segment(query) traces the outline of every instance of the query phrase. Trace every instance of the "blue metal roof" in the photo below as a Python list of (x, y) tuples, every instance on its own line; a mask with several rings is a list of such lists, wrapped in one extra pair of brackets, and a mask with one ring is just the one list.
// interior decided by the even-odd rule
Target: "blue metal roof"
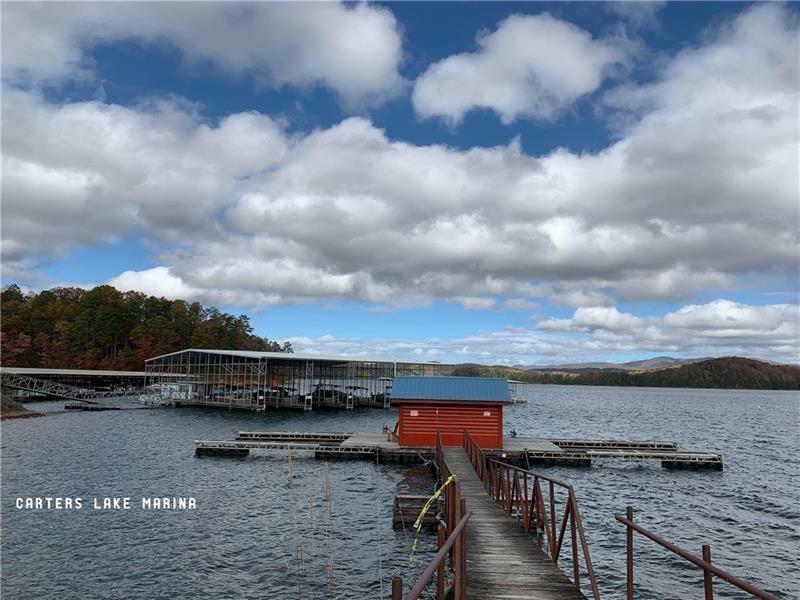
[(428, 400), (462, 402), (487, 402), (510, 403), (511, 401), (507, 379), (482, 377), (461, 377), (443, 376), (439, 377), (423, 376), (399, 376), (394, 378), (391, 394), (392, 402), (407, 400)]

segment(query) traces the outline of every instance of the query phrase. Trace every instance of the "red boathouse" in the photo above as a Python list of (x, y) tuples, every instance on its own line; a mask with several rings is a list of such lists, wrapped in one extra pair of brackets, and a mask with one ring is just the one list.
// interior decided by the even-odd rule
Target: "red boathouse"
[(479, 377), (437, 377), (403, 376), (394, 379), (391, 395), (391, 405), (399, 407), (398, 434), (400, 446), (423, 447), (433, 447), (436, 442), (436, 432), (441, 432), (443, 446), (459, 446), (463, 444), (463, 431), (468, 430), (480, 447), (500, 450), (503, 446), (503, 406), (511, 403), (508, 381), (504, 379)]

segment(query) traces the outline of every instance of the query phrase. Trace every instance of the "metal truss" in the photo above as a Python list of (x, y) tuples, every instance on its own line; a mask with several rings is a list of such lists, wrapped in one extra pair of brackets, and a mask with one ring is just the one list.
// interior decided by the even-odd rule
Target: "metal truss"
[(136, 394), (138, 390), (127, 391), (123, 393), (116, 391), (98, 391), (74, 386), (45, 379), (15, 374), (3, 373), (0, 377), (3, 386), (40, 394), (90, 403), (95, 400)]

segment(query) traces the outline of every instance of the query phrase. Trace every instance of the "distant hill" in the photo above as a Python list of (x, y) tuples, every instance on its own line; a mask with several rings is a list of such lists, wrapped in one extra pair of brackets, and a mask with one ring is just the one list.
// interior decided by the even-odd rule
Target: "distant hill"
[(650, 359), (626, 362), (621, 365), (625, 370), (640, 370), (645, 371), (677, 366), (694, 363), (710, 359), (706, 357), (686, 359), (680, 359), (663, 356)]
[(708, 360), (708, 358), (699, 358), (683, 359), (664, 356), (660, 356), (649, 359), (625, 362), (621, 363), (603, 362), (570, 363), (554, 365), (540, 366), (532, 366), (518, 365), (514, 367), (523, 370), (548, 371), (571, 371), (604, 370), (641, 371), (652, 370), (692, 363), (700, 361)]
[(710, 359), (701, 359), (694, 362), (648, 370), (594, 369), (577, 371), (563, 370), (527, 370), (505, 367), (488, 367), (476, 365), (459, 365), (453, 374), (468, 376), (491, 376), (508, 378), (533, 383), (587, 385), (657, 387), (785, 390), (800, 390), (800, 366), (776, 364), (742, 357), (725, 357)]

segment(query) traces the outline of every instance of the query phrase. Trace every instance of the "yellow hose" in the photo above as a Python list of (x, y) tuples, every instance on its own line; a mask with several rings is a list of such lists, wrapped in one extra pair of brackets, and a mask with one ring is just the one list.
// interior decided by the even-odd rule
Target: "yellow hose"
[(419, 534), (423, 523), (424, 517), (430, 507), (439, 497), (446, 486), (455, 480), (455, 476), (451, 475), (434, 493), (426, 502), (423, 506), (413, 526), (416, 531), (416, 535), (412, 544), (412, 549), (409, 558), (409, 565), (413, 566), (415, 563), (415, 559), (414, 555), (416, 550)]

